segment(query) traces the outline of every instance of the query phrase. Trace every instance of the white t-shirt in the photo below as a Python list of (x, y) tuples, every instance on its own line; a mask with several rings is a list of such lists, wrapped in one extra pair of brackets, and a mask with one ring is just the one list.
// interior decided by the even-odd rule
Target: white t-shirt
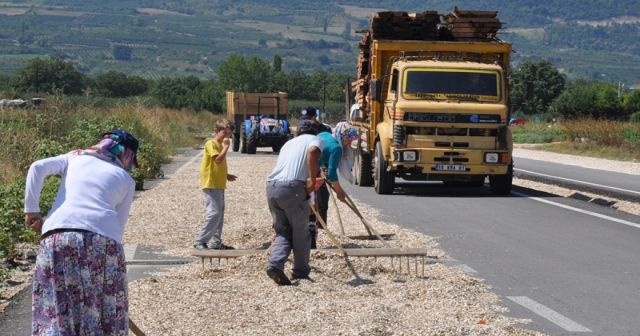
[(316, 147), (322, 151), (324, 146), (322, 141), (318, 136), (307, 134), (302, 134), (286, 142), (281, 149), (277, 161), (276, 165), (272, 172), (267, 179), (269, 181), (293, 181), (295, 180), (304, 181), (308, 178), (307, 159), (308, 152), (311, 147)]
[(127, 171), (115, 164), (90, 155), (78, 155), (72, 152), (67, 154), (36, 161), (31, 165), (26, 179), (25, 212), (40, 212), (39, 201), (45, 178), (50, 175), (60, 175), (62, 179), (55, 201), (43, 225), (42, 233), (55, 229), (65, 228), (82, 229), (91, 231), (121, 242), (135, 190), (135, 183)]

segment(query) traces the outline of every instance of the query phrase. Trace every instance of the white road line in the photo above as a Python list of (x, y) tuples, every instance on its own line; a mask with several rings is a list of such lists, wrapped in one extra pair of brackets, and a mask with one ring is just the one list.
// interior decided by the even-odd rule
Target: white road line
[(640, 228), (640, 224), (624, 220), (601, 214), (590, 211), (585, 210), (562, 204), (529, 195), (524, 193), (512, 191), (512, 195), (513, 194), (543, 203), (551, 205), (573, 211), (596, 217), (607, 220), (630, 226), (636, 228)]
[(561, 177), (545, 174), (535, 172), (517, 168), (514, 168), (514, 170), (524, 172), (529, 174), (547, 177), (554, 179), (568, 181), (596, 187), (614, 190), (640, 195), (640, 192), (632, 190), (625, 189), (609, 186), (594, 183), (578, 180)]
[(125, 256), (125, 260), (128, 261), (133, 260), (137, 249), (138, 244), (125, 244), (123, 248), (124, 250)]
[(551, 309), (525, 296), (507, 296), (507, 298), (518, 304), (519, 304), (564, 329), (569, 332), (593, 332), (587, 328)]

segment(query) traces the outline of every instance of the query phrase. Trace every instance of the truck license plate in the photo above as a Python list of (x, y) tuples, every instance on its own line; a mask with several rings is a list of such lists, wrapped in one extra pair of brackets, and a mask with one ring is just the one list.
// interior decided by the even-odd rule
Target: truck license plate
[(442, 164), (438, 164), (436, 165), (435, 166), (435, 170), (440, 171), (466, 171), (466, 167), (463, 165), (452, 165)]

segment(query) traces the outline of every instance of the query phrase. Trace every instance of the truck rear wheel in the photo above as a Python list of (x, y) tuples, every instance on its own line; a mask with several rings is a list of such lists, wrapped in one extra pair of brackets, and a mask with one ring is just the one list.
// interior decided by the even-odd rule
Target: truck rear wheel
[(375, 191), (379, 194), (390, 194), (393, 192), (395, 181), (395, 176), (387, 171), (388, 164), (384, 157), (384, 156), (380, 142), (377, 142), (374, 160), (374, 171), (375, 169), (374, 187)]
[(354, 159), (353, 176), (354, 174), (354, 184), (359, 185), (364, 187), (373, 185), (372, 162), (370, 153), (365, 152), (360, 149), (356, 151)]
[(233, 133), (233, 138), (232, 140), (233, 144), (232, 150), (233, 148), (233, 152), (238, 152), (240, 147), (240, 134), (238, 133)]
[(286, 141), (286, 139), (284, 139), (272, 145), (272, 149), (274, 153), (275, 153), (279, 152)]
[(513, 162), (509, 166), (507, 174), (494, 176), (489, 176), (490, 187), (493, 194), (498, 195), (510, 195), (512, 187), (513, 171)]

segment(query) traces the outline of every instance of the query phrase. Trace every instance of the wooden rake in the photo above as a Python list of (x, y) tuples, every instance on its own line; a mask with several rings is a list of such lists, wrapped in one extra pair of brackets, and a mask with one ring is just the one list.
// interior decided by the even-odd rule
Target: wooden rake
[[(368, 240), (375, 239), (379, 239), (385, 248), (390, 248), (389, 244), (383, 239), (393, 236), (393, 234), (379, 234), (373, 227), (364, 217), (359, 210), (351, 198), (345, 193), (346, 200), (345, 204), (353, 211), (363, 224), (368, 235), (362, 236), (349, 236), (349, 238), (354, 239), (363, 239)], [(325, 183), (329, 186), (331, 191), (329, 193), (333, 201), (334, 207), (337, 213), (341, 230), (341, 234), (344, 235), (344, 231), (339, 209), (337, 205), (335, 192), (330, 182), (325, 178)]]

